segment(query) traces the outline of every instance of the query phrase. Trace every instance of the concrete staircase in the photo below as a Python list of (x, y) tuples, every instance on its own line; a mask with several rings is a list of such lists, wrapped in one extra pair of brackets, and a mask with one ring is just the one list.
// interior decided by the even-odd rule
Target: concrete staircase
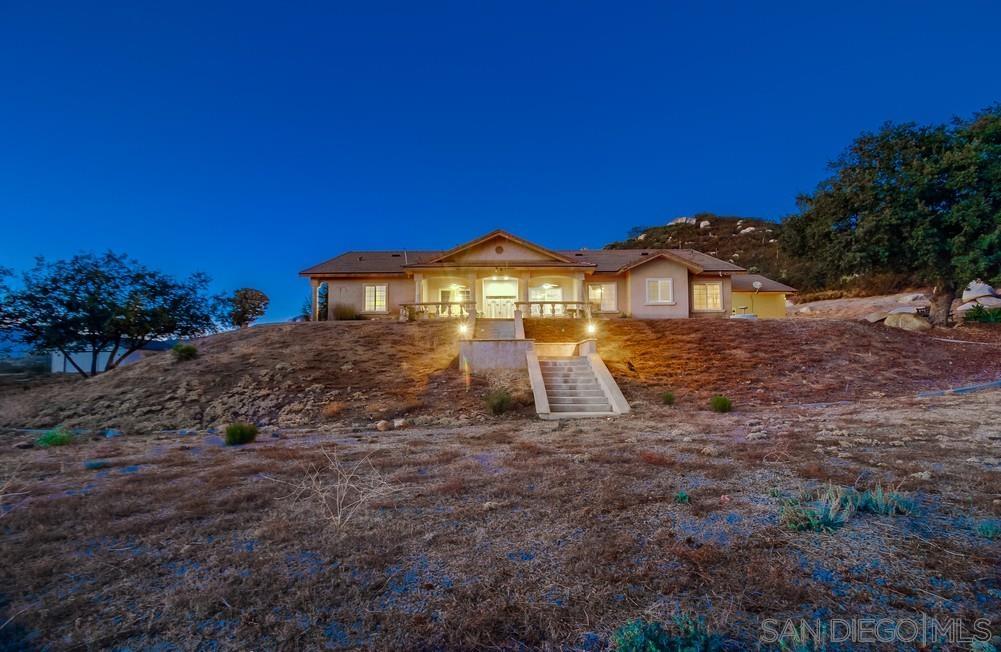
[(605, 393), (599, 384), (586, 357), (555, 357), (539, 358), (539, 363), (548, 399), (550, 412), (564, 416), (579, 414), (586, 416), (595, 416), (614, 415), (613, 410)]
[(491, 319), (477, 318), (475, 324), (474, 334), (473, 338), (479, 340), (488, 340), (515, 339), (515, 326), (514, 319)]

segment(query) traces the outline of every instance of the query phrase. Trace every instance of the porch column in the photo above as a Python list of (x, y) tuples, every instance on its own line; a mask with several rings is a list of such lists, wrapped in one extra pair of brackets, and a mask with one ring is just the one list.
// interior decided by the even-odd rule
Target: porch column
[(310, 278), (311, 290), (311, 312), (310, 321), (319, 321), (318, 304), (318, 295), (320, 283), (316, 278)]
[(574, 287), (575, 301), (585, 301), (586, 299), (584, 289), (584, 273), (579, 272), (574, 275)]
[(477, 281), (477, 274), (474, 272), (468, 272), (465, 277), (467, 285), (470, 290), (470, 301), (476, 305), (475, 310), (477, 313), (481, 312), (479, 304), (479, 294), (480, 294)]
[(423, 274), (419, 273), (414, 273), (413, 277), (415, 289), (414, 300), (415, 303), (421, 303), (422, 301), (423, 278)]
[(532, 273), (528, 271), (522, 272), (518, 275), (519, 282), (518, 291), (518, 301), (525, 302), (529, 300), (529, 287)]

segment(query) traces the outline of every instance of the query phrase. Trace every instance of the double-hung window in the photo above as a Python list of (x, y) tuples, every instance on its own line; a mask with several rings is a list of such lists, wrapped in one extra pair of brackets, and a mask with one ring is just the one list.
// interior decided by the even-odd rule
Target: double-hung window
[(674, 304), (673, 291), (673, 279), (669, 278), (651, 278), (646, 280), (646, 304)]
[(364, 312), (369, 313), (382, 313), (387, 312), (387, 285), (364, 285)]
[(710, 282), (706, 283), (692, 283), (692, 298), (693, 304), (691, 309), (695, 312), (719, 312), (723, 310), (722, 301), (722, 283), (718, 282)]

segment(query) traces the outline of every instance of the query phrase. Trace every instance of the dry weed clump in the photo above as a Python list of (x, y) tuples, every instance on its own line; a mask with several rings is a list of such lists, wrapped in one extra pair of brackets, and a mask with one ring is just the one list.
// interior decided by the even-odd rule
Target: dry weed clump
[(401, 490), (400, 486), (391, 485), (370, 461), (371, 455), (367, 455), (353, 465), (341, 461), (336, 451), (332, 453), (321, 447), (321, 451), (326, 461), (325, 465), (309, 464), (304, 470), (304, 478), (297, 483), (266, 476), (271, 480), (294, 487), (290, 498), (293, 504), (303, 499), (311, 501), (318, 507), (326, 520), (336, 528), (343, 528), (361, 508), (372, 501), (383, 499)]
[(322, 411), (322, 415), (326, 418), (331, 419), (336, 418), (342, 414), (347, 408), (347, 404), (341, 401), (332, 401), (325, 405)]
[(13, 486), (17, 479), (19, 467), (14, 467), (12, 470), (4, 472), (0, 477), (0, 519), (4, 518), (15, 506), (10, 502), (17, 497), (27, 495), (27, 492), (17, 492), (13, 491)]

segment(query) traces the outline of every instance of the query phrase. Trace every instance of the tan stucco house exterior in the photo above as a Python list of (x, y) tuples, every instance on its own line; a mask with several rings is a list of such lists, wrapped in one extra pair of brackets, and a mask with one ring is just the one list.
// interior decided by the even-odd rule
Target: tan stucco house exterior
[[(733, 278), (746, 274), (744, 268), (691, 249), (552, 250), (499, 229), (445, 251), (350, 251), (300, 272), (311, 281), (313, 319), (333, 318), (335, 306), (347, 306), (358, 314), (371, 317), (476, 316), (482, 318), (511, 318), (517, 309), (525, 316), (622, 316), (657, 319), (700, 317), (725, 319), (733, 313)], [(318, 315), (318, 298), (324, 283), (328, 292), (327, 315)]]

